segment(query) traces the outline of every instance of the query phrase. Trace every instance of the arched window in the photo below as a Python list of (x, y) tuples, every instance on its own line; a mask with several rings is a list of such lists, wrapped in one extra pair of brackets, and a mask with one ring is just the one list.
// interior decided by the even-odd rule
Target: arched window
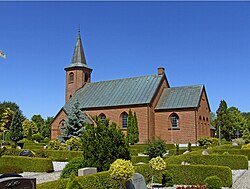
[(178, 128), (179, 126), (179, 118), (177, 114), (173, 113), (172, 115), (171, 113), (170, 119), (171, 123), (171, 127), (174, 128)]
[(65, 128), (65, 120), (63, 119), (59, 122), (58, 129), (57, 133), (60, 134), (63, 132), (64, 132)]
[(87, 81), (88, 83), (89, 78), (89, 74), (87, 73), (85, 73), (85, 79), (84, 77), (86, 83)]
[(121, 116), (122, 121), (121, 119), (122, 123), (122, 128), (127, 128), (128, 114), (125, 112), (123, 112)]
[(106, 119), (106, 115), (102, 113), (99, 115), (100, 120), (101, 118), (102, 124), (104, 124)]
[(73, 83), (74, 81), (74, 73), (72, 71), (69, 75), (69, 83)]

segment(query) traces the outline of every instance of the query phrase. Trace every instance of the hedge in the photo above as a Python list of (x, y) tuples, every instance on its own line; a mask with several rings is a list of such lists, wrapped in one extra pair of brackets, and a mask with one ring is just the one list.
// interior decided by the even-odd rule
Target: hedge
[(228, 150), (224, 149), (210, 149), (206, 151), (209, 151), (207, 152), (211, 154), (212, 153), (223, 154), (224, 152), (228, 152), (229, 154), (240, 155), (244, 155), (248, 157), (248, 160), (250, 160), (250, 149), (226, 149)]
[[(230, 167), (221, 166), (201, 165), (168, 165), (166, 170), (173, 174), (174, 178), (173, 179), (173, 183), (183, 185), (202, 184), (206, 177), (211, 176), (218, 176), (222, 180), (223, 186), (228, 187), (232, 186), (232, 175)], [(119, 182), (111, 179), (108, 172), (107, 172), (102, 172), (95, 174), (79, 177), (76, 179), (82, 184), (83, 188), (100, 189), (104, 189), (108, 188), (111, 189), (115, 189), (119, 188)], [(161, 178), (162, 178), (160, 173), (153, 173), (152, 169), (149, 168), (148, 164), (141, 165), (135, 166), (135, 171), (143, 175), (145, 179), (146, 183), (150, 183), (153, 175), (154, 175), (154, 182), (161, 183)], [(37, 189), (65, 189), (69, 179), (62, 179), (58, 180), (37, 185)]]
[(19, 173), (23, 173), (23, 170), (19, 167), (21, 166), (6, 165), (4, 166), (0, 166), (0, 174), (8, 174)]
[(247, 169), (248, 169), (248, 160), (246, 156), (242, 155), (219, 155), (215, 154), (209, 155), (191, 155), (188, 154), (184, 155), (180, 155), (178, 156), (170, 157), (165, 160), (167, 164), (180, 164), (184, 161), (193, 165), (194, 164), (213, 165), (223, 166), (227, 166), (231, 168), (232, 170)]
[[(77, 151), (61, 150), (42, 150), (45, 154), (47, 158), (51, 159), (53, 161), (68, 161), (76, 157), (83, 157), (83, 152), (81, 151)], [(41, 150), (38, 152), (41, 153)], [(37, 152), (39, 151), (34, 151)]]
[(204, 184), (203, 182), (207, 177), (212, 176), (216, 176), (220, 178), (224, 187), (231, 187), (232, 185), (232, 173), (230, 168), (225, 166), (202, 165), (168, 165), (166, 170), (173, 174), (173, 182), (174, 184), (183, 185), (193, 185), (200, 184), (200, 185)]
[[(77, 177), (77, 181), (84, 187), (82, 188), (97, 189), (107, 189), (107, 188), (111, 189), (115, 189), (119, 188), (119, 182), (112, 179), (111, 179), (108, 171), (104, 171), (106, 172), (101, 172), (94, 174), (85, 176)], [(70, 179), (61, 179), (59, 180), (50, 182), (37, 185), (37, 189), (65, 189), (68, 181)]]
[(40, 158), (31, 157), (17, 156), (3, 156), (1, 157), (0, 158), (0, 166), (5, 166), (9, 165), (16, 166), (20, 167), (24, 172), (53, 172), (53, 165), (51, 160), (50, 159)]

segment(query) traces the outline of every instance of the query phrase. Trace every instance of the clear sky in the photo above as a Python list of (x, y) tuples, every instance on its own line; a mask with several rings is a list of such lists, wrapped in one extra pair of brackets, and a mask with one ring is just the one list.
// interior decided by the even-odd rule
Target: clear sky
[(0, 101), (11, 101), (18, 104), (26, 117), (30, 118), (35, 114), (41, 114), (44, 118), (55, 115), (64, 104), (65, 100), (65, 73), (64, 68), (70, 64), (77, 36), (77, 31), (80, 23), (82, 40), (88, 65), (93, 68), (92, 77), (92, 82), (137, 76), (157, 74), (157, 67), (164, 67), (171, 87), (189, 85), (204, 84), (207, 92), (212, 112), (216, 111), (221, 100), (225, 99), (229, 106), (237, 106), (241, 112), (250, 112), (250, 81), (249, 77), (250, 67), (250, 2), (0, 2), (0, 49), (7, 55), (6, 59), (0, 58)]

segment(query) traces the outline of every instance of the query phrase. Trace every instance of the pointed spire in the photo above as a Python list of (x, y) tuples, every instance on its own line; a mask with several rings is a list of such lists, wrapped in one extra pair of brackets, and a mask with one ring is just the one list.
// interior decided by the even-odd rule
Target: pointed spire
[(73, 55), (71, 64), (75, 65), (79, 65), (83, 64), (83, 67), (85, 64), (85, 66), (87, 65), (85, 57), (83, 48), (80, 34), (80, 29), (79, 27), (78, 34), (76, 45), (74, 50), (74, 54)]

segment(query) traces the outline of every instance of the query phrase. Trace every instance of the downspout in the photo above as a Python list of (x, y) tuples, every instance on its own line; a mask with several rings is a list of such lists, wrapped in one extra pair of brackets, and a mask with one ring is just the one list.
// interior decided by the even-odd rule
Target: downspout
[(197, 133), (197, 108), (195, 108), (195, 139), (196, 141), (195, 142), (197, 147), (197, 136), (198, 138)]
[(147, 118), (148, 122), (148, 140), (150, 140), (150, 127), (149, 129), (150, 121), (150, 116), (149, 112), (150, 108), (149, 109), (149, 104), (147, 104), (147, 114), (148, 120)]

